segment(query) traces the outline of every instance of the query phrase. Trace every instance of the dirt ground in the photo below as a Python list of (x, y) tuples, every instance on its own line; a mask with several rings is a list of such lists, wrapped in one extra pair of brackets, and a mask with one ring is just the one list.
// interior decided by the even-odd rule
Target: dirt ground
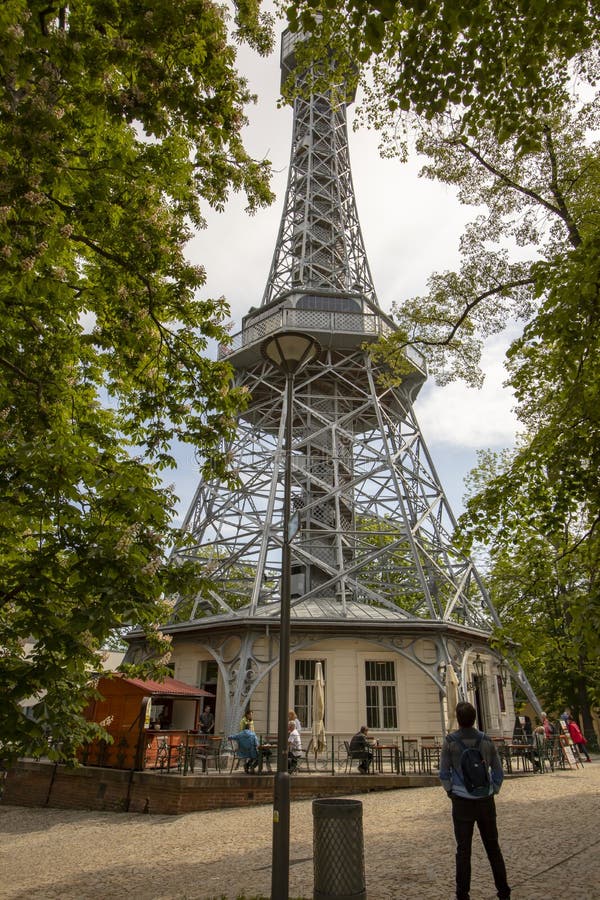
[[(0, 897), (15, 900), (117, 900), (202, 900), (270, 895), (271, 813), (271, 806), (194, 813), (175, 817), (0, 806)], [(515, 900), (546, 900), (566, 896), (580, 900), (600, 900), (600, 756), (582, 769), (507, 779), (497, 802), (500, 837)], [(417, 788), (361, 795), (363, 818), (366, 881), (369, 899), (452, 900), (454, 847), (449, 802), (441, 788)], [(291, 813), (290, 898), (313, 898), (312, 834), (313, 830), (311, 800), (293, 803)], [(496, 892), (478, 836), (474, 839), (472, 900), (493, 900)]]

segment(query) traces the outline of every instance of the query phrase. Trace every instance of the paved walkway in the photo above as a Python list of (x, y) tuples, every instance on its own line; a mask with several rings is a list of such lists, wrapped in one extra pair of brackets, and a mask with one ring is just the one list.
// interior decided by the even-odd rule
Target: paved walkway
[[(0, 805), (0, 897), (24, 900), (182, 900), (268, 896), (270, 888), (271, 806), (193, 814), (176, 817), (21, 808)], [(585, 900), (600, 900), (600, 757), (584, 769), (508, 779), (498, 800), (499, 832), (515, 900), (547, 900), (563, 896)], [(420, 788), (362, 795), (368, 900), (452, 900), (454, 843), (448, 801), (441, 788)], [(292, 804), (290, 897), (313, 898), (311, 801)], [(493, 900), (496, 894), (478, 837), (474, 843), (472, 900)]]

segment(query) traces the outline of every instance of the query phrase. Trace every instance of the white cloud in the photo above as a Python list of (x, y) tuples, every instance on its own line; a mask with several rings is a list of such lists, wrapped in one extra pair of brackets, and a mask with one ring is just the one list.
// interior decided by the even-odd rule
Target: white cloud
[(452, 383), (442, 388), (430, 382), (423, 389), (415, 404), (416, 413), (426, 440), (440, 444), (467, 448), (506, 447), (514, 445), (518, 422), (514, 413), (515, 400), (512, 391), (503, 384), (507, 377), (504, 365), (504, 356), (511, 337), (508, 332), (487, 341), (482, 357), (482, 367), (485, 373), (485, 380), (482, 389), (469, 388), (461, 383)]

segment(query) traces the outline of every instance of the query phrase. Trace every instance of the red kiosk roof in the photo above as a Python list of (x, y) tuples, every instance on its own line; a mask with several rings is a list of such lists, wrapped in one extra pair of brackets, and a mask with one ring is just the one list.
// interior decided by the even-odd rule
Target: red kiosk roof
[(215, 695), (203, 689), (169, 677), (160, 682), (149, 679), (143, 679), (133, 678), (122, 675), (118, 675), (120, 680), (137, 688), (142, 691), (145, 695), (169, 697), (184, 697), (191, 698), (214, 697)]

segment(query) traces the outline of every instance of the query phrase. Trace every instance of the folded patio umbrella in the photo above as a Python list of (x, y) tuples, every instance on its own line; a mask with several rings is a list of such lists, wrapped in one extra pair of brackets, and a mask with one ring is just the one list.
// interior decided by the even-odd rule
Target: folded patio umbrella
[(455, 711), (456, 706), (459, 701), (459, 682), (453, 665), (449, 662), (446, 672), (446, 694), (447, 716), (447, 730), (452, 731), (458, 728)]
[(313, 743), (312, 748), (315, 755), (326, 749), (326, 738), (324, 724), (324, 711), (325, 697), (324, 682), (321, 662), (317, 662), (315, 668), (315, 678), (313, 688), (313, 708), (312, 737)]

